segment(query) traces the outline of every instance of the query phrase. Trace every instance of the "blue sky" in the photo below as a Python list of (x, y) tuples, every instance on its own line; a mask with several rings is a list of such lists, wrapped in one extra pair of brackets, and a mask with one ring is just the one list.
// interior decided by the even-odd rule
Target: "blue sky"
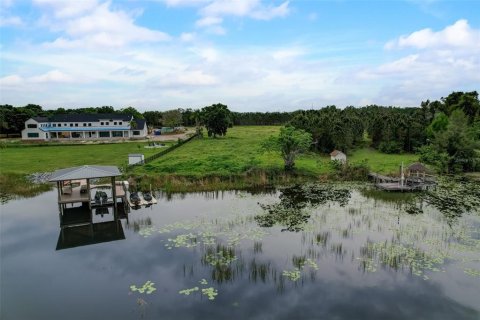
[(134, 106), (140, 110), (164, 110), (180, 107), (201, 107), (222, 101), (235, 111), (276, 111), (315, 108), (334, 104), (340, 107), (373, 104), (408, 106), (418, 106), (422, 100), (440, 98), (455, 90), (480, 90), (480, 1), (407, 0), (403, 1), (361, 1), (333, 0), (329, 1), (193, 0), (110, 1), (94, 0), (36, 0), (30, 1), (2, 0), (0, 6), (0, 103), (20, 106), (29, 103), (40, 104), (46, 108), (112, 105), (116, 107)]

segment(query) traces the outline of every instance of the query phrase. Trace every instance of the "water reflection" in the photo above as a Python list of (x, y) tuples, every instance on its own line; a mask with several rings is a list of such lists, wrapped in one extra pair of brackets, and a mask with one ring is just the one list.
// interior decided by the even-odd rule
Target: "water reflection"
[[(189, 319), (193, 317), (215, 319), (310, 319), (314, 318), (363, 319), (478, 319), (480, 252), (480, 216), (465, 212), (450, 226), (441, 211), (425, 202), (422, 214), (412, 215), (405, 211), (406, 206), (364, 195), (360, 186), (336, 185), (336, 190), (348, 190), (340, 193), (326, 190), (328, 185), (307, 189), (307, 196), (291, 189), (274, 193), (253, 195), (247, 192), (173, 195), (170, 201), (160, 200), (156, 206), (131, 212), (126, 219), (116, 219), (114, 211), (96, 210), (91, 213), (92, 223), (76, 228), (64, 228), (63, 244), (58, 236), (59, 248), (96, 244), (66, 251), (53, 251), (52, 246), (58, 235), (58, 218), (55, 213), (54, 194), (33, 199), (29, 202), (13, 202), (1, 208), (2, 302), (1, 318), (61, 318), (67, 311), (71, 320), (100, 317), (130, 319)], [(307, 214), (308, 218), (290, 232), (287, 227), (293, 220), (275, 220), (266, 228), (257, 222), (256, 216), (267, 214), (258, 204), (275, 205), (283, 202), (288, 209), (293, 208)], [(155, 284), (156, 291), (150, 294), (130, 291), (132, 285), (139, 287), (150, 281)], [(66, 295), (73, 286), (77, 289), (77, 296)], [(58, 305), (59, 298), (66, 302)], [(21, 308), (26, 303), (30, 308)]]
[(64, 208), (59, 214), (60, 228), (60, 232), (57, 243), (56, 250), (60, 250), (89, 245), (125, 239), (121, 218), (128, 221), (127, 212), (128, 208), (122, 205), (116, 206), (101, 206), (90, 209), (87, 204), (83, 204)]
[(281, 189), (279, 197), (280, 201), (274, 204), (261, 204), (262, 209), (267, 213), (265, 214), (256, 216), (255, 219), (260, 226), (265, 227), (271, 227), (277, 224), (286, 227), (281, 231), (301, 231), (310, 219), (311, 213), (304, 209), (308, 206), (314, 208), (328, 202), (337, 203), (341, 206), (345, 206), (350, 198), (351, 194), (351, 190), (344, 188), (340, 188), (334, 185), (322, 184), (308, 184), (304, 185), (297, 185), (290, 187)]
[(126, 239), (125, 237), (121, 221), (117, 220), (114, 221), (85, 225), (70, 227), (61, 229), (56, 248), (56, 250), (60, 250), (89, 245)]

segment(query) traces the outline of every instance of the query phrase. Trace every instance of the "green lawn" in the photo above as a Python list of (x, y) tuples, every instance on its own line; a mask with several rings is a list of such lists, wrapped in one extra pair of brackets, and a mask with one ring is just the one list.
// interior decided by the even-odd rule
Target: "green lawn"
[(24, 147), (6, 148), (0, 149), (0, 174), (14, 173), (21, 174), (27, 174), (35, 172), (47, 172), (62, 168), (89, 164), (90, 165), (111, 165), (124, 166), (128, 161), (128, 153), (143, 153), (146, 157), (164, 149), (148, 149), (143, 147), (148, 144), (142, 142), (134, 143), (130, 142), (126, 143), (89, 145), (67, 146)]
[[(242, 126), (229, 129), (226, 137), (214, 139), (209, 138), (197, 139), (158, 159), (144, 166), (135, 168), (135, 174), (173, 175), (197, 177), (212, 176), (226, 176), (240, 174), (252, 168), (269, 169), (280, 169), (284, 166), (280, 155), (270, 152), (264, 153), (261, 148), (262, 142), (269, 136), (278, 134), (280, 127), (272, 126)], [(396, 172), (402, 161), (407, 165), (415, 161), (417, 157), (411, 154), (395, 155), (386, 155), (372, 149), (360, 149), (348, 158), (350, 162), (359, 162), (366, 158), (373, 171), (384, 173)], [(330, 160), (329, 156), (312, 153), (301, 156), (296, 162), (297, 171), (312, 175), (321, 175), (329, 172), (330, 168), (329, 164)]]

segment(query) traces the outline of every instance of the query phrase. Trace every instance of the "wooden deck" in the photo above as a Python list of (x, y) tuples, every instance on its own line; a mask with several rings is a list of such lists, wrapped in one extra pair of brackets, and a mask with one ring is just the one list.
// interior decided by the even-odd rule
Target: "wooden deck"
[(374, 181), (383, 182), (390, 182), (388, 183), (396, 182), (400, 181), (400, 179), (395, 177), (391, 177), (379, 174), (374, 172), (370, 172), (368, 176), (374, 179)]
[[(89, 202), (89, 200), (94, 202), (94, 199), (89, 199), (89, 196), (87, 192), (81, 194), (81, 185), (71, 188), (71, 193), (65, 193), (60, 195), (60, 199), (57, 203), (63, 204), (70, 203)], [(115, 187), (116, 191), (116, 198), (123, 198), (126, 194), (123, 185), (117, 183)], [(111, 187), (111, 185), (92, 185), (91, 190), (96, 188), (100, 188)], [(109, 197), (108, 202), (113, 203), (112, 197)]]

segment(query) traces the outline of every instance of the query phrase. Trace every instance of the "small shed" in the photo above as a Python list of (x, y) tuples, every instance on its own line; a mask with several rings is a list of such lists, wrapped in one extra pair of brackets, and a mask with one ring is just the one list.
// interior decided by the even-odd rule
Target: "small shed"
[(425, 165), (419, 162), (416, 162), (408, 166), (407, 171), (408, 176), (418, 176), (422, 175), (424, 176), (427, 172), (428, 171)]
[(144, 155), (142, 154), (129, 154), (128, 157), (128, 164), (131, 165), (141, 163), (145, 162), (144, 161)]
[(347, 156), (343, 152), (338, 150), (335, 150), (330, 153), (331, 159), (331, 161), (333, 161), (337, 160), (343, 163), (345, 163), (347, 159)]

